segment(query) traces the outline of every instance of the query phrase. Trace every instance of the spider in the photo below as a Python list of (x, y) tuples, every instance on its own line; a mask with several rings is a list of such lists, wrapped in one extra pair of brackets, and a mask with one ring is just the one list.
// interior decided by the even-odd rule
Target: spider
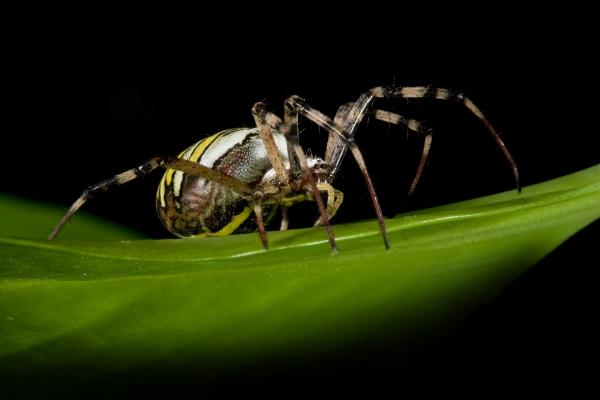
[[(77, 210), (95, 195), (149, 173), (160, 167), (166, 169), (157, 191), (156, 204), (159, 217), (165, 227), (176, 236), (187, 237), (221, 236), (257, 228), (264, 248), (269, 248), (265, 224), (278, 207), (282, 207), (281, 230), (288, 229), (287, 207), (306, 201), (315, 201), (320, 212), (315, 226), (324, 224), (333, 253), (338, 250), (330, 221), (343, 201), (343, 194), (332, 186), (348, 148), (358, 165), (369, 192), (386, 250), (390, 245), (380, 205), (363, 157), (354, 139), (357, 128), (366, 115), (388, 123), (405, 125), (409, 131), (424, 137), (423, 150), (418, 168), (409, 190), (409, 195), (414, 191), (428, 156), (433, 134), (419, 122), (392, 112), (372, 108), (376, 99), (419, 99), (430, 98), (460, 103), (481, 121), (495, 140), (511, 167), (517, 187), (520, 192), (519, 172), (512, 156), (494, 128), (476, 105), (462, 93), (450, 89), (422, 86), (405, 87), (375, 87), (360, 96), (357, 101), (340, 106), (333, 120), (309, 105), (299, 96), (291, 96), (284, 101), (284, 120), (267, 110), (262, 102), (254, 103), (252, 113), (257, 127), (229, 129), (203, 139), (184, 150), (177, 156), (155, 157), (135, 167), (87, 188), (68, 210), (49, 236), (50, 240), (54, 239)], [(324, 158), (307, 157), (298, 140), (298, 121), (300, 114), (328, 132), (328, 140)]]

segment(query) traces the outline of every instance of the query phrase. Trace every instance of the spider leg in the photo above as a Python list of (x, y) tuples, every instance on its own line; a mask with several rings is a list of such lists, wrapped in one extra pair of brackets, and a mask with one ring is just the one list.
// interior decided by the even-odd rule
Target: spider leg
[[(263, 103), (259, 102), (252, 107), (252, 112), (268, 155), (281, 183), (289, 187), (290, 179), (272, 134), (271, 128), (279, 130), (283, 122), (274, 114), (266, 112), (265, 108)], [(295, 152), (288, 155), (291, 164), (294, 157), (294, 153), (298, 160), (311, 189), (313, 192), (322, 217), (327, 215), (320, 193), (317, 188), (313, 175), (307, 164), (306, 157), (298, 141), (297, 136), (293, 136), (289, 134), (290, 130), (287, 124), (284, 129), (288, 145), (288, 151), (291, 146)], [(337, 253), (337, 247), (334, 234), (330, 224), (327, 219), (326, 228), (333, 253)], [(262, 242), (264, 247), (267, 248), (266, 233), (262, 217), (257, 219)], [(260, 208), (260, 203), (255, 203), (255, 214)], [(300, 175), (295, 170), (293, 176)], [(286, 118), (289, 118), (287, 111)]]
[(520, 193), (521, 189), (520, 178), (518, 168), (510, 152), (497, 131), (473, 101), (462, 92), (450, 89), (424, 86), (416, 86), (414, 87), (375, 87), (368, 92), (374, 96), (380, 98), (414, 98), (418, 99), (427, 98), (432, 98), (437, 100), (450, 101), (460, 104), (464, 106), (481, 121), (495, 141), (511, 168), (517, 189)]
[(419, 164), (416, 172), (407, 194), (406, 195), (406, 199), (410, 197), (414, 192), (418, 183), (419, 182), (427, 160), (431, 146), (432, 141), (432, 137), (433, 137), (431, 133), (427, 133), (424, 140), (423, 150)]
[[(272, 113), (266, 111), (264, 103), (258, 101), (252, 108), (252, 113), (262, 141), (265, 146), (267, 154), (281, 184), (289, 187), (290, 178), (278, 148), (273, 137), (271, 129), (279, 129), (282, 123), (279, 117)], [(255, 201), (253, 207), (261, 241), (264, 248), (268, 249), (268, 239), (262, 215), (262, 207), (260, 202)], [(283, 207), (283, 213), (280, 230), (286, 230), (288, 225), (287, 212), (287, 207)], [(290, 153), (288, 143), (288, 159)]]
[[(363, 94), (359, 98), (350, 109), (345, 109), (341, 111), (345, 116), (339, 118), (345, 122), (340, 126), (343, 126), (350, 137), (353, 137), (356, 129), (364, 117), (369, 111), (375, 98), (415, 98), (420, 99), (425, 98), (429, 98), (452, 101), (462, 104), (483, 123), (486, 128), (493, 138), (505, 157), (511, 168), (518, 192), (521, 188), (519, 173), (517, 166), (511, 154), (498, 133), (481, 111), (469, 98), (462, 93), (450, 89), (420, 86), (414, 87), (376, 87)], [(336, 152), (332, 153), (331, 160), (332, 169), (330, 175), (330, 179), (334, 178), (344, 156), (346, 151), (343, 145), (330, 137), (330, 140), (334, 142)]]
[[(424, 127), (420, 121), (413, 119), (407, 118), (399, 114), (383, 110), (377, 109), (370, 112), (377, 120), (397, 125), (405, 125), (409, 131), (421, 135), (425, 135), (423, 151), (415, 176), (412, 181), (408, 192), (406, 196), (408, 198), (413, 194), (420, 179), (430, 151), (432, 140), (432, 135), (430, 130)], [(325, 162), (329, 165), (331, 169), (328, 181), (331, 182), (340, 166), (347, 147), (343, 140), (339, 136), (334, 134), (329, 135), (325, 157)], [(334, 120), (334, 123), (339, 126), (344, 126), (348, 118), (350, 113), (354, 108), (357, 103), (347, 103), (339, 107)], [(349, 125), (351, 129), (355, 129), (359, 122), (357, 118), (361, 119), (364, 117), (354, 113)], [(362, 98), (362, 104), (369, 99)], [(316, 223), (316, 226), (320, 223), (319, 219)]]
[[(298, 159), (302, 171), (303, 171), (318, 207), (320, 215), (320, 221), (323, 221), (330, 241), (333, 253), (337, 253), (337, 246), (335, 238), (321, 194), (317, 186), (315, 178), (312, 172), (308, 166), (307, 160), (304, 152), (299, 143), (297, 135), (298, 123), (298, 114), (299, 110), (294, 103), (290, 102), (290, 97), (284, 102), (284, 114), (285, 126), (284, 130), (287, 139), (293, 149), (295, 154)], [(294, 176), (298, 174), (293, 172)]]
[(328, 140), (325, 160), (330, 167), (328, 181), (332, 183), (340, 167), (347, 150), (345, 139), (348, 138), (353, 140), (357, 126), (361, 123), (365, 115), (370, 113), (371, 106), (374, 101), (374, 96), (369, 92), (361, 95), (356, 102), (345, 104), (339, 107), (334, 120), (336, 124), (344, 129), (345, 133), (345, 137), (340, 137), (340, 135), (333, 131), (329, 131), (329, 136)]
[[(291, 178), (295, 181), (301, 179), (302, 173), (302, 169), (299, 161), (294, 149), (291, 141), (287, 139), (287, 145), (288, 157), (290, 165), (290, 172)], [(297, 139), (298, 125), (298, 121), (297, 114), (291, 113), (289, 109), (285, 107), (284, 112), (284, 120), (286, 128), (293, 134), (295, 131)], [(281, 213), (282, 214), (280, 226), (280, 230), (283, 231), (287, 230), (289, 225), (289, 207), (285, 206), (282, 206)]]
[(379, 110), (374, 110), (373, 114), (378, 120), (394, 124), (398, 124), (405, 125), (408, 129), (414, 133), (425, 136), (422, 154), (416, 173), (406, 197), (407, 198), (413, 194), (420, 179), (430, 151), (433, 136), (431, 130), (424, 127), (421, 121), (413, 119), (409, 119), (401, 115), (387, 111)]
[[(432, 140), (432, 135), (430, 130), (424, 127), (422, 122), (414, 119), (407, 118), (399, 114), (388, 111), (377, 109), (370, 112), (377, 120), (397, 125), (403, 125), (407, 127), (410, 132), (425, 136), (423, 150), (417, 171), (410, 186), (409, 192), (406, 197), (410, 197), (414, 191), (420, 179), (429, 154)], [(343, 141), (336, 135), (330, 135), (328, 140), (325, 161), (331, 169), (328, 181), (332, 182), (335, 177), (347, 148)], [(354, 107), (355, 103), (348, 103), (339, 107), (334, 122), (342, 127), (348, 117), (350, 111)], [(356, 127), (356, 122), (351, 125)]]
[[(378, 109), (370, 111), (364, 109), (376, 119), (385, 122), (397, 125), (403, 125), (407, 127), (410, 132), (425, 136), (425, 143), (420, 163), (420, 167), (411, 185), (411, 194), (419, 180), (424, 165), (428, 156), (431, 143), (431, 132), (418, 120), (407, 118), (399, 114), (388, 111)], [(341, 165), (343, 159), (347, 150), (347, 147), (342, 139), (338, 135), (330, 134), (328, 140), (324, 161), (330, 166), (329, 182), (333, 181)], [(351, 130), (346, 132), (353, 138), (355, 128), (364, 117), (355, 113), (350, 120), (349, 115), (355, 106), (356, 102), (350, 102), (343, 105), (338, 108), (334, 121), (339, 126), (345, 126), (347, 121), (351, 121), (348, 125)]]
[(260, 238), (264, 249), (267, 250), (268, 248), (268, 239), (266, 231), (262, 214), (262, 208), (260, 200), (255, 200), (252, 205), (253, 205), (253, 209), (255, 214)]
[[(374, 110), (369, 113), (378, 120), (396, 125), (405, 125), (410, 132), (425, 136), (425, 140), (423, 144), (423, 151), (418, 167), (407, 194), (406, 198), (410, 197), (414, 192), (421, 177), (426, 164), (433, 137), (430, 130), (424, 127), (422, 123), (415, 119), (407, 118), (402, 115), (383, 110)], [(342, 139), (336, 135), (329, 135), (327, 142), (327, 149), (325, 153), (325, 163), (331, 166), (330, 173), (328, 178), (329, 182), (332, 182), (341, 164), (341, 162), (348, 148)], [(345, 124), (351, 111), (356, 103), (347, 103), (340, 106), (336, 113), (334, 121), (337, 125), (342, 126)], [(350, 125), (354, 130), (358, 124), (356, 118), (364, 118), (358, 114), (354, 114)], [(317, 225), (321, 221), (317, 221)]]
[[(333, 178), (339, 169), (342, 160), (347, 150), (344, 140), (337, 135), (329, 133), (329, 135), (325, 153), (324, 160), (330, 168), (330, 173), (328, 179), (329, 182), (333, 182)], [(343, 127), (350, 111), (353, 107), (355, 103), (353, 102), (341, 105), (338, 109), (334, 118), (334, 124), (338, 126)], [(338, 164), (331, 163), (334, 160), (338, 160)]]
[[(290, 107), (284, 105), (284, 122), (287, 130), (286, 135), (288, 137), (293, 136), (296, 142), (298, 140), (299, 133), (298, 128), (298, 112), (294, 109)], [(294, 179), (300, 179), (302, 174), (302, 168), (299, 160), (294, 149), (293, 141), (288, 139), (288, 149), (290, 165), (290, 170), (291, 174)]]
[(281, 231), (286, 231), (288, 228), (289, 224), (288, 207), (286, 206), (282, 206), (281, 209), (281, 215), (282, 213), (280, 228)]
[(252, 200), (252, 190), (244, 183), (234, 178), (224, 175), (209, 168), (191, 161), (179, 159), (175, 157), (157, 157), (149, 160), (136, 167), (93, 185), (87, 188), (71, 206), (50, 234), (47, 240), (54, 240), (73, 215), (90, 199), (98, 193), (108, 191), (110, 188), (124, 184), (137, 178), (146, 175), (151, 172), (160, 167), (167, 169), (173, 169), (180, 170), (188, 174), (202, 177), (216, 182), (237, 193), (242, 197), (250, 201)]
[[(389, 241), (383, 218), (383, 214), (373, 185), (370, 177), (362, 154), (352, 137), (347, 137), (345, 129), (336, 124), (328, 117), (319, 111), (305, 104), (304, 100), (297, 96), (291, 96), (285, 101), (285, 106), (299, 113), (310, 120), (314, 123), (341, 138), (350, 149), (361, 171), (370, 194), (386, 249), (389, 248)], [(321, 215), (325, 214), (322, 210)]]
[[(410, 132), (425, 136), (422, 155), (415, 175), (411, 183), (410, 188), (406, 196), (407, 199), (413, 194), (420, 179), (430, 151), (432, 140), (432, 136), (431, 131), (423, 126), (422, 122), (414, 119), (407, 118), (399, 114), (383, 110), (377, 109), (370, 112), (377, 120), (397, 125), (403, 125), (407, 127)], [(327, 181), (331, 182), (334, 179), (347, 149), (345, 142), (339, 136), (334, 134), (330, 134), (328, 140), (325, 157), (325, 161), (330, 167), (330, 174)], [(357, 103), (354, 102), (344, 104), (338, 108), (334, 119), (334, 123), (339, 126), (344, 126), (349, 116), (350, 112)], [(354, 130), (358, 124), (355, 118), (360, 118), (362, 121), (362, 116), (354, 114), (350, 125)], [(318, 225), (320, 220), (315, 223)]]
[(265, 105), (261, 102), (256, 102), (252, 108), (252, 113), (256, 124), (259, 129), (260, 136), (266, 149), (270, 161), (274, 168), (278, 178), (281, 184), (288, 185), (290, 180), (282, 157), (278, 149), (271, 131), (271, 128), (278, 129), (282, 122), (275, 114), (269, 113), (265, 110)]
[[(329, 221), (333, 218), (337, 212), (343, 201), (344, 196), (342, 192), (333, 188), (333, 186), (328, 183), (324, 182), (320, 182), (316, 185), (320, 191), (327, 193), (327, 214)], [(314, 226), (318, 226), (322, 225), (322, 221), (320, 217), (315, 223)]]

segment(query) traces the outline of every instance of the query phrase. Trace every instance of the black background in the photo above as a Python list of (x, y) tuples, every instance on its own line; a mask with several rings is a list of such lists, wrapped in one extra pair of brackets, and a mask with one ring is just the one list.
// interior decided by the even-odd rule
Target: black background
[[(141, 32), (124, 41), (105, 41), (102, 36), (74, 42), (77, 32), (70, 32), (68, 40), (37, 34), (27, 46), (17, 46), (7, 59), (2, 143), (4, 168), (1, 191), (67, 206), (88, 186), (154, 156), (175, 154), (201, 138), (224, 128), (253, 125), (250, 108), (255, 101), (266, 101), (270, 109), (281, 115), (284, 97), (297, 93), (319, 110), (333, 116), (338, 105), (356, 99), (360, 93), (375, 85), (428, 85), (457, 88), (468, 94), (502, 133), (521, 170), (524, 186), (573, 172), (600, 163), (597, 105), (598, 79), (592, 28), (584, 20), (564, 17), (577, 26), (565, 30), (557, 18), (541, 26), (512, 20), (488, 27), (485, 19), (449, 23), (433, 33), (430, 24), (397, 28), (400, 21), (384, 23), (387, 29), (376, 31), (377, 21), (341, 26), (336, 32), (324, 31), (306, 19), (300, 31), (285, 27), (261, 37), (253, 24), (227, 38), (220, 30), (193, 31), (165, 37)], [(597, 309), (599, 274), (595, 252), (600, 230), (597, 222), (580, 233), (510, 286), (505, 292), (431, 347), (418, 355), (422, 372), (410, 387), (420, 393), (459, 394), (504, 398), (526, 397), (547, 398), (596, 390), (598, 350)], [(383, 104), (387, 107), (426, 121), (436, 131), (429, 163), (417, 194), (402, 208), (398, 207), (417, 165), (420, 141), (408, 137), (405, 130), (373, 122), (359, 130), (357, 138), (367, 160), (386, 215), (427, 207), (511, 189), (514, 185), (507, 165), (478, 120), (457, 105), (415, 101)], [(153, 238), (169, 237), (154, 214), (154, 196), (160, 172), (104, 195), (86, 206), (86, 210), (138, 229)], [(373, 217), (369, 198), (354, 164), (348, 158), (336, 184), (347, 196), (335, 223)], [(381, 358), (374, 374), (370, 361), (351, 368), (370, 385), (402, 393), (404, 382), (396, 380), (394, 354)], [(302, 142), (315, 154), (323, 154), (325, 135), (306, 122)], [(304, 226), (315, 217), (314, 205), (309, 204), (293, 212), (292, 226)]]

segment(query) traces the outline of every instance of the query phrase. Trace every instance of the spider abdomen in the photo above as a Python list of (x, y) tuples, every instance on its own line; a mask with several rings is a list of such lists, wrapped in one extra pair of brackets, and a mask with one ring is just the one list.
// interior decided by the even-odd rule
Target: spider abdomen
[[(181, 171), (167, 169), (159, 185), (156, 198), (156, 204), (159, 217), (164, 226), (175, 235), (182, 237), (194, 237), (200, 235), (227, 235), (234, 232), (254, 230), (256, 226), (253, 212), (244, 199), (232, 191), (215, 182), (196, 176), (191, 176)], [(236, 178), (252, 187), (261, 181), (265, 175), (272, 167), (264, 145), (256, 128), (237, 128), (223, 131), (197, 142), (179, 154), (178, 158), (193, 161), (226, 175)], [(283, 134), (273, 130), (273, 135), (279, 151), (285, 161), (288, 161), (287, 143)]]

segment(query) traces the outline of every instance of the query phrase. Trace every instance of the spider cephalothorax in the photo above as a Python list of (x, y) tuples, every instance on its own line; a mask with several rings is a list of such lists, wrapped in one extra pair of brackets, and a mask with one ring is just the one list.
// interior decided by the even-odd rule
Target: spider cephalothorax
[[(376, 87), (361, 95), (357, 101), (340, 106), (333, 120), (310, 106), (297, 96), (292, 96), (285, 100), (284, 120), (265, 110), (263, 103), (256, 103), (252, 109), (256, 127), (225, 130), (197, 142), (175, 157), (156, 157), (136, 167), (90, 187), (78, 198), (55, 228), (49, 238), (54, 239), (72, 215), (93, 195), (146, 174), (159, 167), (166, 169), (157, 191), (156, 204), (160, 219), (168, 230), (180, 237), (220, 236), (242, 231), (258, 228), (263, 246), (267, 248), (267, 237), (264, 224), (279, 206), (283, 209), (281, 228), (287, 229), (287, 207), (303, 201), (315, 201), (319, 209), (319, 217), (315, 225), (325, 225), (333, 251), (336, 252), (336, 241), (329, 221), (342, 203), (343, 195), (331, 185), (349, 148), (360, 169), (371, 197), (386, 249), (389, 245), (382, 212), (363, 157), (354, 139), (356, 129), (366, 115), (388, 123), (405, 125), (410, 131), (423, 136), (425, 141), (421, 161), (409, 192), (413, 191), (420, 177), (431, 146), (432, 134), (419, 122), (388, 111), (371, 109), (376, 98), (433, 98), (461, 103), (483, 123), (496, 142), (510, 164), (518, 187), (519, 183), (518, 170), (508, 150), (493, 127), (472, 101), (461, 93), (446, 89), (427, 87)], [(298, 118), (300, 114), (327, 131), (329, 136), (324, 158), (307, 157), (298, 140)], [(327, 194), (325, 204), (322, 194)]]

